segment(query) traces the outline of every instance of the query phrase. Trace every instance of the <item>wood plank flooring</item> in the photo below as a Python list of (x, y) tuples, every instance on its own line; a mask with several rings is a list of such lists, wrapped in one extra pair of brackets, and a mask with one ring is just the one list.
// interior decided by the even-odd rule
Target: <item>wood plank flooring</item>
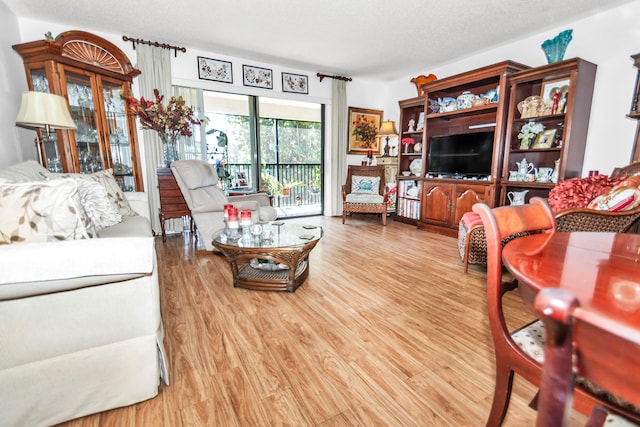
[[(484, 426), (493, 394), (493, 350), (485, 312), (484, 267), (472, 266), (464, 276), (455, 239), (418, 230), (409, 225), (390, 220), (385, 228), (374, 215), (353, 215), (344, 226), (338, 217), (308, 217), (289, 221), (323, 226), (325, 235), (310, 255), (310, 278), (294, 293), (270, 293), (232, 288), (230, 266), (221, 255), (196, 250), (189, 234), (168, 236), (166, 244), (157, 238), (162, 310), (170, 368), (171, 386), (161, 385), (158, 397), (141, 403), (68, 422), (65, 426), (306, 426), (331, 427), (370, 426)], [(527, 406), (536, 391), (529, 383), (516, 377), (515, 387), (505, 426), (534, 425), (535, 412)], [(507, 297), (510, 323), (516, 324), (532, 317), (516, 294)], [(583, 415), (573, 414), (572, 425), (584, 423)]]

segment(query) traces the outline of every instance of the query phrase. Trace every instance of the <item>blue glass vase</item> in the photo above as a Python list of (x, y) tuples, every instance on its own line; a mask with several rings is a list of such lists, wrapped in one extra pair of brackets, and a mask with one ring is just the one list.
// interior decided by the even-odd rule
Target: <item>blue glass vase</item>
[(566, 49), (568, 45), (572, 39), (572, 30), (571, 29), (560, 32), (556, 37), (551, 39), (544, 41), (541, 46), (546, 56), (548, 63), (552, 63), (557, 62), (563, 60)]

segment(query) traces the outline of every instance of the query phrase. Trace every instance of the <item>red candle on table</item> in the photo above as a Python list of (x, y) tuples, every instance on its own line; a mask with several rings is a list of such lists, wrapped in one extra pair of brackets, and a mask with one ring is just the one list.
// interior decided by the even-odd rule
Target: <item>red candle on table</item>
[(241, 213), (240, 224), (243, 225), (249, 225), (253, 222), (252, 221), (251, 211), (247, 210), (242, 210)]

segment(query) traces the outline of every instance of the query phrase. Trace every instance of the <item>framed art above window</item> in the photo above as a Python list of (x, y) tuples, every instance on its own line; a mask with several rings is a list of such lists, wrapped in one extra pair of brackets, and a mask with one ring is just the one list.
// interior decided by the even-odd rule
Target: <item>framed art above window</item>
[(271, 69), (264, 68), (246, 65), (243, 65), (243, 85), (247, 86), (263, 88), (268, 89), (273, 89), (273, 73)]
[(200, 79), (229, 83), (233, 83), (232, 64), (231, 62), (197, 56), (198, 66), (198, 74)]
[(282, 88), (283, 92), (298, 93), (304, 94), (308, 94), (308, 76), (282, 72)]

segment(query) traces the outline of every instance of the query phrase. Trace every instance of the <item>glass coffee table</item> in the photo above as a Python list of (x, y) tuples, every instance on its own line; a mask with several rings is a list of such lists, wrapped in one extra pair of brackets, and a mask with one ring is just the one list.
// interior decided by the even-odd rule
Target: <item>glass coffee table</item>
[(309, 254), (324, 234), (320, 226), (289, 223), (275, 221), (270, 223), (262, 224), (263, 229), (262, 233), (236, 239), (230, 239), (224, 229), (217, 231), (213, 237), (213, 245), (222, 252), (229, 261), (233, 272), (233, 287), (255, 290), (294, 292), (306, 279), (309, 273)]

